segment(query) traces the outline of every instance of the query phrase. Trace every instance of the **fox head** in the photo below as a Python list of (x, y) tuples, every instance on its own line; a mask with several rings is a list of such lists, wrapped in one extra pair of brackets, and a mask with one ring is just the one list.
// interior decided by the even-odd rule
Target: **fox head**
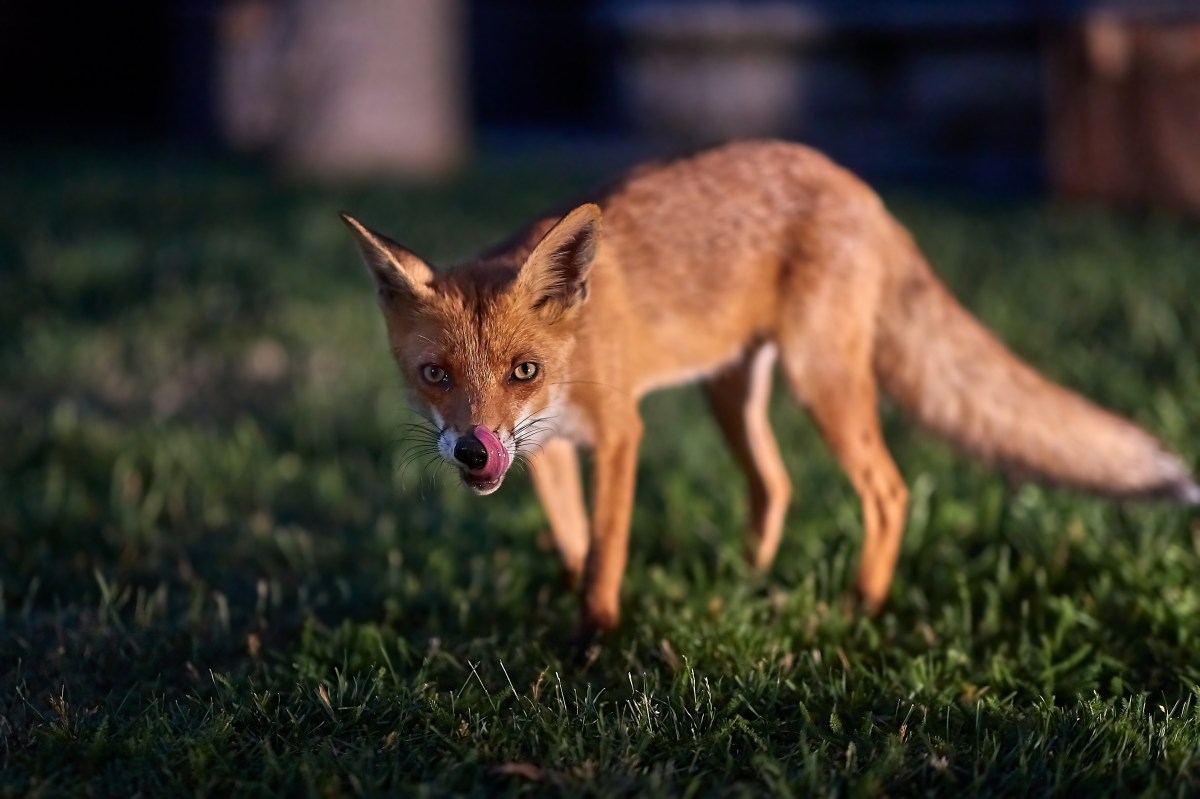
[(552, 428), (555, 402), (566, 379), (578, 312), (587, 295), (588, 274), (597, 251), (600, 232), (600, 208), (589, 203), (573, 210), (550, 228), (533, 248), (516, 248), (439, 275), (410, 251), (345, 214), (341, 216), (354, 234), (363, 259), (375, 280), (393, 355), (410, 388), (415, 406), (435, 428), (430, 434), (441, 457), (458, 468), (464, 484), (481, 496), (497, 490), (515, 459), (534, 450)]

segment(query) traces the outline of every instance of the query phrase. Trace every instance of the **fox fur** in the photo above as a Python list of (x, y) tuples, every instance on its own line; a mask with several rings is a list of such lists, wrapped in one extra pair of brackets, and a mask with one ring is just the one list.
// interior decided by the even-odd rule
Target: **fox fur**
[[(526, 456), (567, 573), (581, 583), (583, 630), (610, 630), (618, 624), (620, 586), (626, 565), (638, 447), (643, 433), (638, 400), (655, 389), (701, 380), (717, 421), (747, 478), (750, 498), (748, 555), (757, 569), (768, 569), (778, 549), (791, 489), (766, 412), (777, 363), (795, 401), (806, 409), (860, 497), (865, 532), (856, 588), (869, 611), (880, 609), (889, 592), (906, 515), (909, 492), (881, 436), (877, 404), (882, 391), (930, 430), (987, 462), (1037, 479), (1114, 497), (1200, 503), (1200, 489), (1184, 464), (1142, 429), (1043, 377), (1019, 359), (959, 305), (929, 267), (911, 237), (865, 183), (810, 148), (768, 141), (730, 144), (683, 159), (637, 168), (575, 209), (538, 218), (508, 241), (453, 271), (439, 273), (399, 244), (345, 216), (377, 286), (392, 352), (438, 439), (438, 450), (480, 495), (497, 490), (513, 460)], [(591, 448), (595, 467), (591, 514), (586, 512), (576, 449)]]

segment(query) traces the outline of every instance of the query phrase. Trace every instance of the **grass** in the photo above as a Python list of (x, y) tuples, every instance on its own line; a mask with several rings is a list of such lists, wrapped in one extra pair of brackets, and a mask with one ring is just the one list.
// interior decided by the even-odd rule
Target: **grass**
[[(0, 627), (0, 797), (67, 795), (630, 795), (1195, 794), (1200, 783), (1200, 525), (1182, 509), (1122, 506), (1020, 485), (963, 462), (885, 408), (888, 439), (913, 492), (912, 511), (891, 604), (876, 621), (842, 611), (861, 537), (857, 501), (804, 418), (780, 395), (772, 412), (797, 491), (779, 561), (768, 579), (754, 579), (739, 559), (746, 504), (741, 481), (694, 389), (649, 399), (622, 627), (587, 670), (573, 666), (566, 646), (576, 604), (562, 589), (541, 514), (525, 477), (481, 501), (434, 473), (399, 472), (407, 414), (366, 277), (334, 212), (346, 207), (442, 264), (460, 259), (595, 176), (529, 167), (479, 169), (447, 186), (282, 187), (236, 165), (148, 156), (6, 158), (0, 188)], [(1042, 370), (1142, 422), (1195, 464), (1200, 450), (1200, 325), (1195, 296), (1200, 230), (1173, 219), (907, 198), (893, 204), (963, 301)]]

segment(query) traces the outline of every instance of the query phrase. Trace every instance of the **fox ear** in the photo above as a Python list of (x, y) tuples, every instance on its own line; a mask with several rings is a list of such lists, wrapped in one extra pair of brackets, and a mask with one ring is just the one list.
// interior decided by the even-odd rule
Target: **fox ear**
[(434, 277), (432, 270), (419, 258), (402, 246), (388, 238), (369, 229), (347, 214), (341, 212), (340, 216), (353, 233), (362, 258), (375, 279), (380, 297), (384, 299), (393, 298), (416, 299), (431, 292), (430, 285)]
[(586, 204), (576, 208), (555, 224), (536, 246), (522, 267), (517, 279), (517, 288), (531, 298), (535, 310), (550, 305), (557, 305), (559, 310), (568, 310), (586, 299), (588, 274), (597, 252), (601, 230), (601, 210), (596, 204)]

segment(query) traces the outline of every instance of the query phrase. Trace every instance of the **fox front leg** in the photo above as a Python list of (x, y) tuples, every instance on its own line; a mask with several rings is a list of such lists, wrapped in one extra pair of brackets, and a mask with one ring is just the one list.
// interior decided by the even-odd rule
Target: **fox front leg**
[(614, 629), (619, 621), (620, 588), (627, 562), (629, 536), (635, 485), (637, 454), (642, 432), (642, 423), (635, 410), (631, 410), (623, 419), (611, 420), (603, 426), (604, 434), (597, 443), (594, 457), (593, 535), (587, 558), (582, 599), (583, 611), (580, 633), (584, 637)]
[(582, 583), (588, 550), (588, 526), (577, 452), (574, 444), (565, 438), (558, 437), (548, 440), (536, 454), (530, 457), (531, 470), (536, 491), (548, 520), (569, 584), (574, 588)]

